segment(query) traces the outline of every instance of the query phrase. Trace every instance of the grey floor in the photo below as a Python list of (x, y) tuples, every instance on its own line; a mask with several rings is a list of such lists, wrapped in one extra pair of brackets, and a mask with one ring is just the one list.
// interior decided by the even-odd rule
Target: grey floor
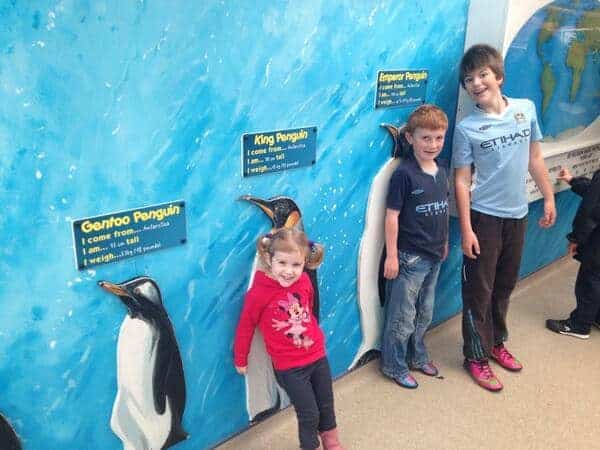
[[(489, 393), (475, 385), (462, 368), (460, 317), (455, 317), (429, 332), (427, 336), (428, 350), (441, 371), (442, 378), (430, 378), (416, 373), (420, 386), (415, 390), (403, 389), (380, 375), (376, 360), (336, 381), (334, 385), (339, 432), (346, 450), (428, 449), (547, 449), (570, 448), (600, 449), (600, 330), (594, 328), (588, 341), (551, 333), (543, 327), (545, 318), (565, 318), (574, 305), (573, 286), (578, 265), (572, 260), (565, 258), (521, 281), (513, 294), (509, 318), (511, 336), (507, 346), (524, 363), (525, 369), (518, 374), (510, 373), (495, 365), (494, 370), (505, 386), (501, 393)], [(294, 411), (289, 408), (221, 445), (217, 449), (270, 450), (298, 449)]]

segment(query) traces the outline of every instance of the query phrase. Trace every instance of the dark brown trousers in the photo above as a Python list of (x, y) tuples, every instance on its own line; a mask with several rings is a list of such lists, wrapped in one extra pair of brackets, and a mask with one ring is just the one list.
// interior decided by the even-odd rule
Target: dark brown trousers
[(480, 244), (480, 254), (475, 260), (463, 256), (462, 281), (463, 315), (462, 319), (463, 347), (464, 356), (468, 359), (477, 360), (487, 359), (493, 346), (504, 342), (508, 336), (506, 320), (510, 296), (517, 282), (527, 222), (527, 218), (511, 219), (495, 217), (471, 210), (471, 224)]

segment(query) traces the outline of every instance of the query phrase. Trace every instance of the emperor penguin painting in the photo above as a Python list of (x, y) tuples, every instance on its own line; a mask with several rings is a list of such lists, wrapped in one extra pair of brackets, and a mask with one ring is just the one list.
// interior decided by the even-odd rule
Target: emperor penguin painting
[(123, 441), (123, 450), (164, 450), (189, 437), (181, 425), (186, 399), (186, 389), (182, 361), (171, 321), (163, 305), (160, 289), (154, 280), (146, 276), (142, 276), (117, 284), (102, 280), (98, 283), (103, 289), (117, 296), (128, 310), (121, 326), (117, 346), (117, 393), (113, 407), (111, 419), (111, 429)]
[[(255, 422), (262, 420), (277, 411), (289, 405), (289, 399), (286, 393), (276, 382), (271, 360), (266, 350), (261, 333), (257, 328), (254, 334), (248, 359), (248, 366), (245, 378), (246, 388), (247, 410), (250, 421)], [(284, 228), (296, 228), (303, 231), (302, 217), (299, 207), (290, 197), (279, 196), (264, 200), (250, 195), (246, 195), (239, 198), (239, 200), (247, 201), (258, 207), (268, 216), (272, 223), (272, 229)], [(319, 295), (316, 271), (305, 269), (311, 280), (314, 292), (314, 304), (313, 311), (318, 321), (319, 315)], [(251, 287), (256, 269), (260, 268), (260, 260), (256, 254), (249, 283)]]
[(369, 360), (371, 352), (380, 348), (380, 337), (383, 326), (385, 281), (383, 274), (383, 263), (385, 259), (385, 236), (384, 225), (387, 193), (390, 179), (394, 171), (398, 166), (402, 157), (410, 151), (410, 145), (406, 140), (401, 128), (387, 124), (380, 125), (388, 130), (392, 137), (394, 143), (390, 158), (382, 167), (373, 179), (368, 199), (365, 217), (365, 226), (360, 245), (358, 261), (358, 299), (361, 324), (362, 338), (361, 344), (349, 368), (356, 367)]

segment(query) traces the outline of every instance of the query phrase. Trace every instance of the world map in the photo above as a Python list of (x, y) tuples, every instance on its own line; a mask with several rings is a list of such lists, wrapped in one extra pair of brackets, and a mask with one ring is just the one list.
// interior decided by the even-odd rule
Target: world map
[(506, 78), (504, 89), (509, 96), (529, 98), (536, 103), (541, 128), (546, 140), (561, 139), (577, 134), (597, 118), (600, 113), (600, 3), (596, 0), (558, 0), (538, 10), (521, 29), (511, 44), (505, 58)]

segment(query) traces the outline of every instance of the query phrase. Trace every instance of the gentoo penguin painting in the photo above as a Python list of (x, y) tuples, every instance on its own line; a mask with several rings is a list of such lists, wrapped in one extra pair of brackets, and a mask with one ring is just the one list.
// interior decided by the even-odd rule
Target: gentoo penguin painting
[(402, 129), (389, 124), (381, 124), (390, 132), (394, 143), (390, 158), (382, 167), (373, 179), (368, 199), (365, 217), (365, 226), (360, 245), (358, 260), (358, 298), (362, 336), (362, 342), (349, 368), (355, 367), (370, 359), (370, 351), (380, 348), (380, 337), (383, 325), (384, 294), (383, 262), (385, 258), (385, 235), (384, 224), (387, 193), (390, 179), (394, 171), (398, 166), (402, 157), (410, 150), (410, 145), (404, 136)]
[(12, 427), (9, 421), (0, 413), (0, 448), (3, 450), (23, 450), (19, 439), (15, 431)]
[[(252, 341), (250, 353), (248, 359), (248, 367), (245, 379), (246, 387), (247, 409), (250, 421), (257, 422), (267, 417), (277, 411), (289, 405), (289, 399), (284, 390), (280, 388), (275, 379), (271, 360), (266, 351), (262, 336), (257, 328)], [(291, 198), (282, 196), (273, 197), (267, 200), (244, 194), (239, 200), (247, 201), (258, 207), (268, 216), (272, 223), (272, 230), (284, 227), (303, 230), (302, 217), (299, 207)], [(319, 295), (316, 270), (305, 270), (311, 279), (314, 292), (314, 304), (313, 311), (317, 320), (319, 317)], [(257, 254), (253, 265), (249, 285), (251, 286), (256, 269), (261, 267)]]
[(103, 289), (117, 296), (127, 308), (127, 314), (121, 326), (117, 346), (117, 381), (118, 389), (111, 416), (111, 428), (122, 441), (124, 450), (161, 450), (172, 446), (188, 437), (182, 426), (182, 417), (184, 412), (186, 397), (186, 389), (181, 356), (171, 322), (163, 305), (160, 289), (154, 280), (146, 276), (142, 276), (117, 284), (102, 280), (98, 283)]

